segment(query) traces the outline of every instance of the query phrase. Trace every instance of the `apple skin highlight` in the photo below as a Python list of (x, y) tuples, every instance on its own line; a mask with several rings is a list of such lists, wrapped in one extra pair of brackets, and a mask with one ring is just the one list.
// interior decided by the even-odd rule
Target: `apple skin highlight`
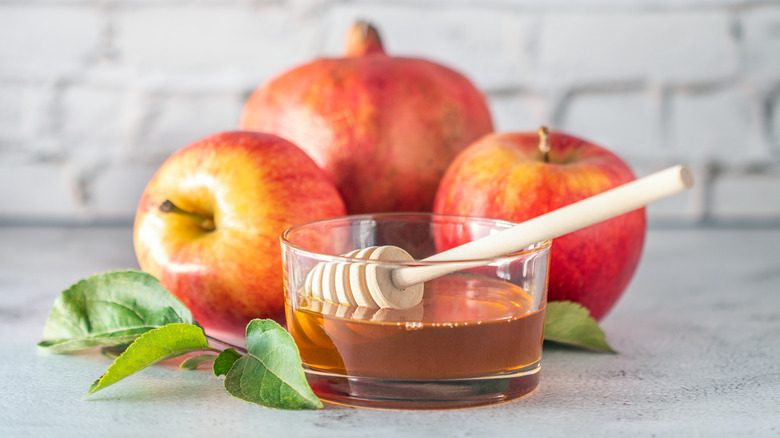
[[(284, 321), (284, 301), (279, 237), (283, 230), (297, 223), (345, 215), (343, 200), (325, 173), (303, 152), (293, 144), (273, 135), (244, 132), (228, 132), (210, 136), (177, 151), (166, 160), (145, 188), (138, 206), (134, 227), (134, 248), (141, 269), (153, 275), (191, 310), (196, 320), (205, 328), (242, 337), (247, 323), (253, 318), (271, 318)], [(159, 207), (167, 200), (182, 210), (212, 221), (212, 228), (188, 215), (161, 211)]]
[[(630, 167), (615, 154), (604, 148), (570, 135), (554, 132), (549, 134), (549, 153), (547, 162), (539, 147), (540, 135), (532, 132), (487, 135), (473, 144), (456, 157), (443, 178), (434, 203), (434, 212), (490, 217), (522, 222), (636, 179)], [(577, 302), (588, 308), (595, 319), (602, 319), (615, 304), (628, 285), (639, 263), (646, 233), (646, 211), (642, 208), (554, 239), (551, 250), (548, 301), (569, 300)]]

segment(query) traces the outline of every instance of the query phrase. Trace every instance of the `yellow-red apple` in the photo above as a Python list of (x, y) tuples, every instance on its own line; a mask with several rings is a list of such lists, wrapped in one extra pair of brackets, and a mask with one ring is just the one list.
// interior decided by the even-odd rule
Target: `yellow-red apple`
[(328, 177), (304, 152), (288, 141), (272, 135), (246, 132), (228, 132), (210, 136), (175, 152), (162, 165), (145, 188), (137, 210), (134, 228), (134, 245), (140, 267), (159, 279), (163, 285), (186, 305), (205, 329), (242, 337), (247, 324), (251, 319), (268, 317), (281, 320), (284, 314), (280, 235), (283, 230), (297, 223), (344, 215), (345, 209), (342, 199)]
[[(521, 222), (636, 179), (633, 172), (625, 162), (609, 150), (575, 137), (561, 133), (548, 133), (543, 129), (538, 133), (509, 133), (488, 135), (470, 146), (455, 158), (442, 179), (434, 204), (434, 212), (491, 217)], [(627, 286), (638, 265), (646, 231), (646, 214), (643, 208), (554, 239), (551, 250), (548, 300), (574, 300), (588, 308), (594, 318), (600, 319), (611, 309)]]

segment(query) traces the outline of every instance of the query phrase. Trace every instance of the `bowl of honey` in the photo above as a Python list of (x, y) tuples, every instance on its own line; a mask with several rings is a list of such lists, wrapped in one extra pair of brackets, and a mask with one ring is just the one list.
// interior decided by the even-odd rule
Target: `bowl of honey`
[[(440, 255), (453, 248), (510, 228), (516, 223), (495, 219), (449, 215), (412, 213), (347, 216), (296, 225), (285, 231), (281, 237), (283, 261), (287, 327), (298, 347), (308, 382), (321, 400), (344, 405), (382, 408), (429, 409), (470, 407), (512, 400), (531, 393), (539, 384), (548, 275), (550, 239), (498, 257), (448, 259)], [(400, 271), (414, 272), (427, 270), (435, 273), (417, 284), (393, 287), (391, 294), (371, 276), (380, 271), (389, 280)], [(392, 251), (379, 255), (383, 247), (403, 248), (404, 258)]]

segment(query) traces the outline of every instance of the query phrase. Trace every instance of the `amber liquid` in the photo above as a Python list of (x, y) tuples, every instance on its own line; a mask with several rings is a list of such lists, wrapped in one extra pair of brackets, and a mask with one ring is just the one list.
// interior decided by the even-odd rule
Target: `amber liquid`
[(297, 309), (287, 307), (288, 327), (300, 351), (304, 365), (308, 370), (327, 375), (341, 375), (350, 378), (365, 378), (399, 381), (423, 381), (480, 378), (512, 374), (538, 365), (542, 351), (544, 308), (534, 311), (532, 298), (518, 286), (496, 280), (462, 274), (443, 277), (426, 283), (423, 302), (415, 308), (401, 311), (389, 309), (372, 310), (324, 303), (310, 298), (300, 298)]

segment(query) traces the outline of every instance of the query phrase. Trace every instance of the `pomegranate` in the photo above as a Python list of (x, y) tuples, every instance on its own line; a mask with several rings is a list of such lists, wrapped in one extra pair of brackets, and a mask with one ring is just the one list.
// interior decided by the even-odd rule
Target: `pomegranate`
[(493, 130), (491, 118), (484, 97), (467, 78), (447, 67), (422, 59), (387, 56), (376, 28), (364, 22), (358, 22), (348, 31), (344, 58), (321, 58), (286, 72), (257, 88), (245, 104), (240, 124), (241, 129), (275, 134), (294, 142), (328, 173), (342, 195), (350, 214), (401, 211), (430, 211), (439, 182), (452, 159), (471, 142)]

